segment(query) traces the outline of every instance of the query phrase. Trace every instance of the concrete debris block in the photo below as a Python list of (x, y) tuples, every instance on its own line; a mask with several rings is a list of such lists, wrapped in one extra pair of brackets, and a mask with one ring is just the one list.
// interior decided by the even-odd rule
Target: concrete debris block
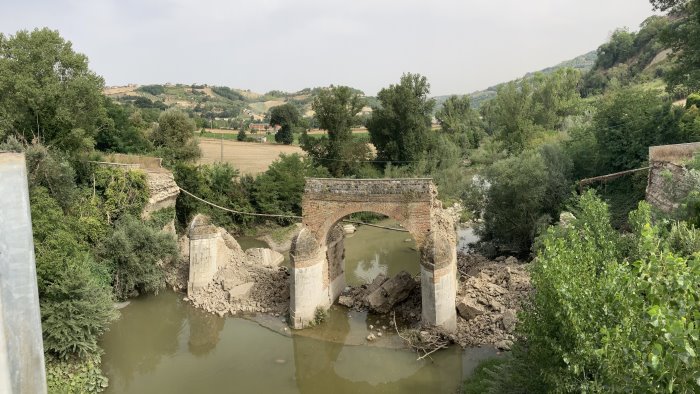
[(252, 248), (245, 251), (248, 262), (252, 264), (273, 267), (278, 267), (284, 260), (284, 256), (280, 253), (270, 249), (266, 248)]
[(374, 334), (370, 333), (366, 338), (367, 341), (371, 342), (375, 340), (376, 340), (376, 336)]
[(341, 295), (338, 299), (338, 304), (351, 308), (354, 306), (354, 299), (350, 296), (345, 295)]
[(504, 328), (507, 333), (512, 333), (515, 327), (517, 322), (517, 318), (516, 311), (512, 309), (507, 309), (503, 314), (502, 319), (502, 323)]
[(228, 291), (229, 297), (229, 302), (238, 299), (243, 299), (248, 298), (253, 287), (255, 283), (253, 282), (249, 282), (239, 285), (235, 286)]
[(399, 274), (383, 282), (380, 287), (370, 293), (367, 297), (367, 302), (371, 310), (378, 313), (388, 313), (394, 305), (406, 299), (417, 284), (411, 275), (408, 272), (402, 271)]
[(225, 291), (229, 291), (236, 286), (240, 284), (240, 281), (235, 278), (224, 278), (222, 281), (222, 289)]
[(480, 304), (473, 299), (469, 297), (464, 297), (457, 305), (457, 310), (460, 316), (467, 320), (469, 320), (486, 313), (484, 306)]
[(518, 259), (516, 257), (510, 256), (505, 259), (505, 263), (510, 265), (513, 264), (518, 264)]
[(387, 279), (386, 275), (382, 274), (378, 274), (375, 278), (367, 287), (366, 292), (368, 294), (370, 294), (379, 288)]
[(350, 224), (346, 224), (344, 225), (343, 226), (343, 232), (346, 234), (352, 234), (356, 231), (356, 227), (354, 225)]

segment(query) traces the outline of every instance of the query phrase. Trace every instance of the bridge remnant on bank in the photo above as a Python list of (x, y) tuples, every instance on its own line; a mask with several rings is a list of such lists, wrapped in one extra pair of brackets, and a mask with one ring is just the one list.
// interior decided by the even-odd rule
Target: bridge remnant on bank
[(454, 220), (444, 212), (437, 196), (437, 190), (431, 179), (333, 179), (307, 178), (302, 204), (302, 229), (293, 240), (291, 251), (292, 266), (290, 316), (294, 328), (304, 328), (313, 320), (317, 309), (327, 309), (338, 297), (345, 287), (343, 232), (338, 223), (347, 215), (358, 212), (372, 212), (384, 215), (396, 220), (412, 235), (421, 254), (420, 270), (421, 274), (422, 323), (452, 330), (456, 329), (456, 236)]

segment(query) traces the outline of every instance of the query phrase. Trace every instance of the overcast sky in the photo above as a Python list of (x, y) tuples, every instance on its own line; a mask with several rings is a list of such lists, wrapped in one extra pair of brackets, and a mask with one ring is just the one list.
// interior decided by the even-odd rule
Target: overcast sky
[(264, 92), (274, 89), (290, 91), (332, 84), (354, 86), (373, 96), (381, 88), (398, 81), (403, 72), (416, 72), (427, 76), (434, 95), (472, 92), (563, 61), (597, 48), (615, 28), (626, 26), (634, 30), (653, 12), (647, 0), (346, 0), (3, 0), (0, 6), (0, 31), (9, 35), (19, 30), (45, 26), (59, 30), (63, 37), (73, 42), (75, 49), (88, 55), (92, 69), (104, 77), (107, 85), (163, 83), (207, 83)]

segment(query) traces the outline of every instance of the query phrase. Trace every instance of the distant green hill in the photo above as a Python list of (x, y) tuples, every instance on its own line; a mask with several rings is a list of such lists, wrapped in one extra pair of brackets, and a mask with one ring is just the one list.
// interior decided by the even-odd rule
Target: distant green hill
[[(537, 73), (543, 73), (548, 74), (562, 68), (573, 68), (579, 70), (583, 73), (588, 72), (595, 64), (597, 57), (597, 53), (595, 50), (568, 60), (564, 61), (556, 65), (534, 72), (528, 72), (521, 78), (519, 80), (530, 78)], [(476, 91), (468, 94), (471, 99), (471, 103), (474, 108), (479, 108), (481, 104), (495, 97), (498, 89), (498, 88), (506, 82), (486, 88), (487, 89)], [(434, 97), (437, 103), (436, 110), (440, 108), (444, 102), (450, 95)]]

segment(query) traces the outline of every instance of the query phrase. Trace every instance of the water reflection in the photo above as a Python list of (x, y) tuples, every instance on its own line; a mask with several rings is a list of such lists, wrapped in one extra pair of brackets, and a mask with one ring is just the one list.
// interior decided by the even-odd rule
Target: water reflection
[(373, 316), (361, 313), (350, 313), (344, 308), (335, 308), (327, 322), (300, 335), (284, 336), (249, 321), (237, 318), (224, 318), (203, 314), (181, 301), (181, 295), (166, 292), (136, 300), (123, 310), (122, 316), (103, 338), (102, 345), (106, 352), (103, 359), (103, 369), (110, 379), (109, 393), (273, 392), (278, 393), (350, 393), (453, 392), (463, 377), (464, 363), (461, 350), (453, 348), (433, 354), (433, 360), (416, 361), (416, 354), (405, 350), (370, 346), (354, 346), (345, 344), (367, 335), (367, 324), (376, 322)]
[[(355, 234), (346, 236), (345, 243), (346, 252), (345, 257), (345, 268), (347, 284), (353, 286), (369, 283), (380, 273), (388, 276), (392, 276), (403, 270), (415, 275), (420, 271), (419, 260), (419, 254), (416, 249), (415, 242), (409, 233), (393, 231), (367, 226), (361, 226)], [(388, 219), (377, 223), (384, 226), (393, 227), (398, 227), (398, 222)]]
[(198, 356), (202, 356), (207, 354), (216, 347), (219, 341), (220, 334), (224, 326), (225, 320), (217, 316), (195, 308), (187, 308), (188, 315), (189, 331), (188, 349), (191, 354)]

